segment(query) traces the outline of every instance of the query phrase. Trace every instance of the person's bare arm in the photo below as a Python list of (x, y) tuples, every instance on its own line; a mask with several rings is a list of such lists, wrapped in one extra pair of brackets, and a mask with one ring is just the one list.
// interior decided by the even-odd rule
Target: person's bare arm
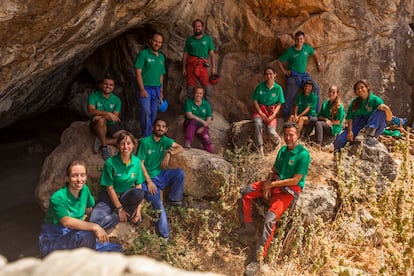
[(60, 223), (65, 227), (76, 230), (92, 231), (95, 235), (96, 237), (99, 241), (101, 243), (109, 241), (109, 238), (105, 230), (100, 226), (98, 224), (85, 221), (67, 216), (64, 217), (60, 219)]
[(217, 73), (216, 68), (216, 63), (215, 54), (213, 50), (211, 50), (210, 49), (209, 54), (211, 65), (211, 70), (212, 74), (216, 74)]
[(141, 166), (143, 173), (145, 179), (147, 183), (148, 191), (153, 195), (155, 195), (157, 191), (157, 187), (156, 186), (153, 182), (146, 169), (144, 162), (144, 160), (141, 161)]
[(107, 121), (119, 122), (120, 121), (119, 116), (119, 112), (115, 111), (113, 112), (109, 112), (96, 109), (96, 108), (94, 105), (90, 104), (88, 106), (88, 111), (91, 116), (95, 117), (100, 116), (104, 117)]
[(113, 187), (114, 186), (107, 186), (106, 189), (107, 193), (113, 204), (118, 212), (120, 222), (125, 222), (127, 221), (127, 217), (130, 216), (123, 208), (123, 207)]
[(278, 180), (272, 181), (270, 184), (266, 183), (263, 185), (263, 189), (270, 189), (274, 187), (293, 186), (299, 185), (298, 184), (301, 179), (303, 175), (301, 174), (295, 174), (292, 178), (288, 178), (283, 180)]
[(144, 85), (142, 77), (142, 69), (138, 68), (134, 71), (136, 71), (136, 77), (138, 85), (140, 92), (140, 96), (144, 98), (148, 97), (148, 94), (144, 87)]
[(320, 61), (318, 54), (315, 51), (313, 57), (316, 64), (316, 65), (318, 72), (323, 72), (323, 67), (321, 62)]

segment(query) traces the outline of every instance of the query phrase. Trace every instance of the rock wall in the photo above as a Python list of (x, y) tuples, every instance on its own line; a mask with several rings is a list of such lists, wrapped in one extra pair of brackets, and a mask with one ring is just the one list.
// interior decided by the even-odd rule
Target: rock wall
[[(161, 31), (165, 37), (163, 50), (168, 58), (167, 97), (171, 103), (170, 118), (182, 112), (183, 80), (181, 73), (182, 48), (186, 37), (192, 34), (191, 21), (197, 17), (205, 21), (206, 32), (213, 36), (217, 47), (218, 70), (223, 80), (215, 87), (213, 107), (230, 122), (248, 118), (251, 106), (249, 97), (258, 81), (262, 79), (262, 71), (266, 65), (272, 64), (286, 48), (293, 44), (293, 34), (299, 29), (304, 31), (308, 42), (312, 44), (320, 55), (325, 71), (318, 74), (312, 61), (308, 64), (308, 70), (320, 85), (324, 94), (331, 83), (339, 85), (346, 103), (353, 97), (352, 85), (359, 79), (365, 78), (370, 81), (373, 89), (388, 102), (398, 116), (413, 116), (412, 108), (414, 80), (414, 57), (413, 53), (414, 35), (408, 24), (414, 21), (413, 17), (414, 3), (410, 0), (347, 1), (327, 0), (322, 1), (306, 0), (219, 0), (211, 1), (203, 0), (95, 1), (30, 0), (26, 1), (1, 1), (0, 6), (0, 37), (2, 42), (0, 49), (0, 127), (6, 126), (21, 118), (47, 110), (59, 103), (66, 102), (82, 72), (86, 71), (95, 82), (108, 71), (115, 73), (118, 91), (124, 102), (124, 116), (128, 119), (136, 118), (138, 106), (134, 94), (134, 76), (131, 62), (140, 48), (145, 44), (149, 32), (154, 29)], [(284, 84), (284, 77), (279, 73), (278, 81)]]

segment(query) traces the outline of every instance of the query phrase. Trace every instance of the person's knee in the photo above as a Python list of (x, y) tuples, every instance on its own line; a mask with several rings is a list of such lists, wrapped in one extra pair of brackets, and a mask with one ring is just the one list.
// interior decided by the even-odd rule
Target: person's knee
[(243, 197), (249, 193), (254, 192), (252, 191), (256, 191), (255, 190), (251, 184), (244, 186), (240, 188), (240, 192), (242, 196)]

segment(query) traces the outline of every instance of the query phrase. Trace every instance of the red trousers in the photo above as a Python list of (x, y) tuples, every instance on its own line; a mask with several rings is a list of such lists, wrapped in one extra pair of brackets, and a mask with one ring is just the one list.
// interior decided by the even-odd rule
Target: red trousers
[(197, 78), (203, 87), (206, 86), (211, 86), (210, 82), (209, 81), (208, 68), (203, 66), (203, 61), (207, 61), (207, 59), (203, 59), (195, 56), (188, 56), (187, 61), (186, 69), (187, 75), (187, 86), (194, 87), (195, 87), (197, 83)]
[[(263, 233), (258, 243), (258, 247), (263, 246), (263, 257), (265, 257), (268, 248), (270, 244), (274, 234), (276, 228), (276, 224), (277, 220), (281, 217), (285, 210), (288, 209), (295, 197), (289, 193), (283, 191), (278, 187), (274, 187), (271, 191), (270, 207), (267, 212), (264, 226)], [(242, 188), (243, 216), (243, 221), (246, 223), (250, 223), (253, 221), (252, 216), (252, 212), (251, 201), (256, 198), (263, 197), (262, 187), (265, 181), (259, 181)], [(294, 191), (298, 194), (302, 191), (299, 186), (290, 186), (290, 189)]]

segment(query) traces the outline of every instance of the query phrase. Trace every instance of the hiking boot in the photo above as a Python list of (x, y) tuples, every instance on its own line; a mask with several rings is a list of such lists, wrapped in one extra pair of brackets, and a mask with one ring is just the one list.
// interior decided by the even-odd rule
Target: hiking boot
[(359, 131), (358, 135), (354, 138), (354, 142), (360, 142), (365, 141), (368, 136), (373, 137), (375, 134), (376, 129), (375, 128), (367, 127), (369, 128), (364, 128)]
[(235, 233), (239, 234), (240, 235), (251, 235), (255, 234), (256, 230), (254, 224), (250, 222), (251, 223), (244, 223), (243, 226), (236, 230), (235, 229)]
[(102, 155), (103, 159), (106, 160), (111, 157), (111, 154), (109, 149), (108, 146), (103, 146), (101, 147)]
[(94, 147), (93, 149), (95, 154), (98, 153), (100, 148), (101, 148), (102, 144), (98, 136), (97, 135), (94, 143)]

